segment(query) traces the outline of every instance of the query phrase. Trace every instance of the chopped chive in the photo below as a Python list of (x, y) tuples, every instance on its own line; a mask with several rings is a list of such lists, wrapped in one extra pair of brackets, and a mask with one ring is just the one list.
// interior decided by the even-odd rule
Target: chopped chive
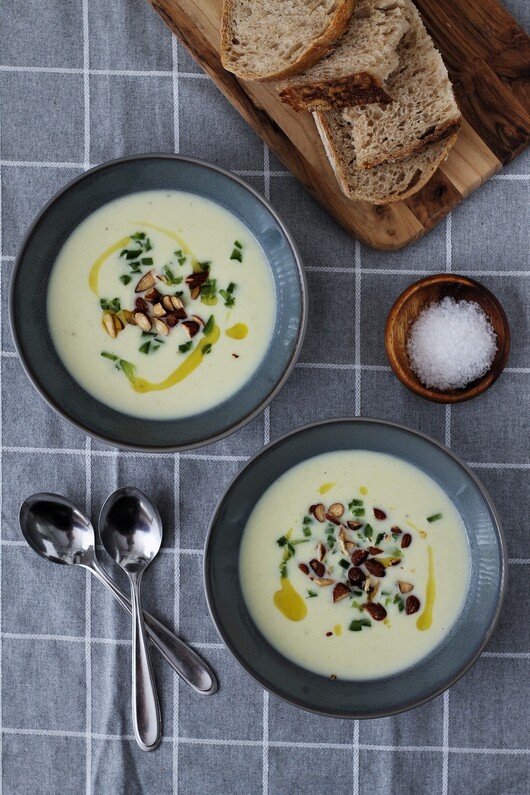
[(362, 595), (362, 591), (355, 590), (353, 591), (352, 592), (352, 596), (355, 597), (361, 597)]
[(367, 523), (364, 528), (364, 534), (366, 538), (371, 537), (373, 534), (373, 529), (370, 524)]
[(166, 344), (164, 340), (160, 338), (157, 338), (153, 341), (158, 345)]
[(146, 252), (146, 253), (152, 249), (152, 246), (150, 241), (148, 237), (144, 244), (144, 252)]
[(139, 351), (140, 352), (144, 354), (148, 354), (150, 349), (151, 343), (150, 339), (140, 346)]
[(214, 315), (211, 315), (202, 330), (202, 331), (205, 336), (209, 334), (210, 334), (214, 327), (215, 323), (215, 319)]
[(236, 247), (234, 247), (232, 252), (230, 256), (230, 260), (236, 260), (240, 262), (242, 262), (242, 254), (240, 249)]
[(306, 598), (312, 598), (317, 597), (318, 594), (316, 592), (309, 590), (307, 592), (308, 597)]
[[(353, 607), (359, 610), (362, 610), (362, 608), (361, 604), (354, 599), (352, 602), (352, 607)], [(363, 593), (359, 594), (362, 595), (362, 594)]]
[(234, 305), (235, 303), (235, 298), (231, 295), (225, 290), (221, 289), (219, 292), (221, 296), (225, 301), (225, 306), (230, 307)]
[(204, 282), (200, 289), (201, 291), (201, 297), (205, 297), (212, 298), (216, 295), (217, 291), (217, 279), (209, 279)]
[(169, 267), (170, 266), (166, 265), (163, 270), (168, 284), (173, 285), (179, 284), (183, 281), (183, 277), (180, 276), (176, 277)]
[(365, 618), (364, 617), (361, 621), (362, 626), (369, 627), (371, 627), (371, 622), (369, 619)]
[(399, 612), (401, 612), (403, 611), (405, 606), (403, 600), (401, 600), (398, 604), (398, 608)]
[(281, 562), (279, 567), (280, 571), (280, 575), (282, 578), (286, 578), (287, 576), (287, 567), (285, 562)]
[(119, 365), (126, 376), (130, 380), (134, 382), (136, 369), (135, 365), (130, 362), (126, 360), (120, 359), (119, 361)]
[(240, 241), (236, 240), (235, 242), (234, 240), (234, 246), (238, 248), (238, 249), (242, 249), (243, 247)]
[(130, 275), (125, 274), (119, 277), (121, 282), (125, 285), (129, 284), (131, 282), (132, 278)]
[(364, 517), (365, 513), (365, 509), (363, 508), (355, 508), (357, 509), (353, 509), (352, 512), (353, 516), (358, 517)]
[(127, 250), (125, 256), (126, 260), (132, 260), (137, 258), (142, 253), (140, 248), (135, 250)]
[(202, 354), (205, 355), (209, 354), (210, 353), (212, 348), (212, 344), (211, 343), (207, 343), (202, 349)]
[(191, 340), (183, 344), (179, 345), (179, 350), (181, 353), (185, 353), (189, 351), (194, 343)]
[(437, 513), (427, 517), (427, 521), (430, 523), (437, 521), (442, 518), (442, 513)]
[(111, 353), (106, 351), (103, 351), (99, 354), (103, 357), (109, 359), (113, 361), (118, 361), (119, 357)]
[(379, 544), (383, 539), (385, 534), (383, 533), (379, 533), (375, 541), (375, 545), (378, 546)]
[(115, 298), (110, 300), (104, 298), (100, 299), (100, 307), (105, 311), (118, 312), (121, 308), (121, 304), (119, 298)]
[(143, 240), (146, 238), (146, 234), (143, 232), (138, 232), (131, 235), (130, 234), (130, 239), (133, 240)]
[(291, 553), (293, 555), (295, 554), (295, 550), (293, 544), (288, 539), (287, 541), (287, 545), (286, 545), (288, 549)]
[(339, 565), (345, 569), (349, 569), (351, 564), (350, 562), (344, 559), (342, 559), (339, 561)]
[(288, 539), (284, 536), (282, 535), (277, 541), (278, 546), (283, 547), (288, 544)]
[(157, 351), (160, 347), (160, 346), (161, 345), (158, 344), (154, 345), (153, 350), (153, 351)]
[(156, 336), (156, 332), (148, 331), (142, 331), (141, 337), (154, 337)]
[(385, 596), (389, 596), (390, 595), (390, 591), (381, 591), (381, 595)]
[(212, 261), (204, 261), (198, 263), (201, 270), (209, 271), (207, 270), (209, 270), (212, 263), (210, 262)]
[(362, 506), (363, 504), (363, 500), (359, 499), (352, 499), (348, 504), (348, 506), (350, 510), (355, 506)]
[(392, 537), (395, 541), (399, 536), (401, 534), (397, 533), (392, 533)]
[(303, 529), (304, 536), (309, 537), (311, 536), (311, 530), (308, 526), (304, 526)]
[(153, 264), (153, 259), (150, 257), (145, 257), (141, 259), (141, 264), (145, 266), (152, 266)]
[(349, 631), (361, 631), (362, 629), (362, 620), (354, 620), (350, 623), (349, 627)]
[(307, 516), (304, 516), (302, 521), (304, 525), (305, 524), (309, 524), (313, 522), (313, 521), (312, 517), (305, 515)]
[(233, 293), (236, 287), (236, 284), (232, 282), (230, 282), (227, 288), (227, 292), (231, 294)]
[(173, 252), (176, 257), (178, 258), (183, 256), (183, 252), (180, 249)]

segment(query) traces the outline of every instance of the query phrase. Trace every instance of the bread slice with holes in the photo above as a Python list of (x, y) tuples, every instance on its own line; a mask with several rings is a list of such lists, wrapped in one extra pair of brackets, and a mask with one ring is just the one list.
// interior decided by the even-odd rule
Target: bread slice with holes
[(446, 158), (457, 137), (457, 131), (442, 140), (432, 142), (421, 150), (402, 160), (378, 165), (370, 169), (359, 168), (352, 127), (340, 110), (328, 113), (315, 113), (314, 118), (328, 157), (343, 192), (351, 199), (378, 204), (385, 204), (405, 199), (420, 190), (434, 174), (438, 167)]
[(330, 49), (347, 28), (355, 6), (355, 0), (224, 0), (221, 31), (221, 60), (224, 68), (247, 80), (265, 81), (282, 79), (307, 69), (328, 53)]
[(364, 107), (351, 107), (346, 110), (347, 119), (352, 125), (357, 164), (361, 168), (372, 168), (382, 163), (400, 160), (422, 150), (430, 144), (451, 136), (460, 126), (460, 114), (446, 68), (440, 54), (436, 49), (422, 22), (419, 14), (411, 0), (404, 0), (404, 10), (410, 25), (398, 47), (399, 65), (386, 82), (386, 88), (393, 101), (389, 105), (371, 104)]
[(331, 53), (301, 74), (281, 82), (278, 87), (281, 100), (297, 110), (325, 111), (355, 105), (364, 105), (368, 103), (388, 103), (391, 98), (384, 84), (388, 76), (398, 68), (399, 60), (397, 48), (409, 26), (403, 0), (358, 0), (348, 29), (337, 43)]

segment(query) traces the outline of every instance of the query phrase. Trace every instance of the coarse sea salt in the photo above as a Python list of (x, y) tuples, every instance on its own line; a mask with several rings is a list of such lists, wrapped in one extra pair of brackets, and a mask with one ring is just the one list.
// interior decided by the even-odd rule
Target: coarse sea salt
[(407, 339), (407, 351), (412, 370), (426, 387), (447, 390), (461, 388), (485, 374), (491, 366), (497, 349), (497, 336), (486, 314), (477, 303), (464, 300), (458, 301), (450, 297), (446, 297), (439, 302), (431, 304), (421, 312), (416, 320), (411, 326)]

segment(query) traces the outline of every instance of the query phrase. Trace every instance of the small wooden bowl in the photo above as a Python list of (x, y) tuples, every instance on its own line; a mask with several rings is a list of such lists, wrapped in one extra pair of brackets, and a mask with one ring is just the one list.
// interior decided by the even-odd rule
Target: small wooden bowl
[[(483, 285), (466, 277), (450, 273), (443, 273), (426, 277), (412, 284), (398, 297), (388, 315), (385, 331), (385, 346), (390, 365), (396, 376), (409, 390), (429, 400), (441, 403), (454, 403), (468, 400), (482, 393), (494, 383), (505, 367), (510, 352), (510, 330), (506, 314), (496, 297)], [(411, 369), (406, 348), (406, 340), (411, 325), (425, 307), (432, 303), (441, 301), (446, 296), (456, 299), (473, 301), (480, 305), (489, 318), (497, 337), (497, 350), (491, 367), (484, 376), (470, 383), (464, 388), (444, 391), (425, 387)]]

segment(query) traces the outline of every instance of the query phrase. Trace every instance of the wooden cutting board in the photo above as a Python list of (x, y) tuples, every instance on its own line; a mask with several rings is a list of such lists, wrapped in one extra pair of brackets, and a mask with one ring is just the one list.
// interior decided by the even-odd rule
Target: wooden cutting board
[(443, 56), (451, 76), (464, 118), (458, 140), (448, 159), (424, 188), (408, 200), (384, 206), (375, 206), (347, 199), (341, 192), (327, 159), (311, 115), (305, 112), (298, 113), (280, 102), (274, 90), (265, 84), (242, 81), (223, 69), (219, 58), (220, 27), (222, 0), (148, 0), (153, 7), (234, 106), (282, 162), (351, 234), (368, 246), (385, 250), (399, 249), (417, 240), (504, 165), (525, 149), (530, 139), (530, 39), (525, 32), (496, 0), (415, 0), (426, 26)]

